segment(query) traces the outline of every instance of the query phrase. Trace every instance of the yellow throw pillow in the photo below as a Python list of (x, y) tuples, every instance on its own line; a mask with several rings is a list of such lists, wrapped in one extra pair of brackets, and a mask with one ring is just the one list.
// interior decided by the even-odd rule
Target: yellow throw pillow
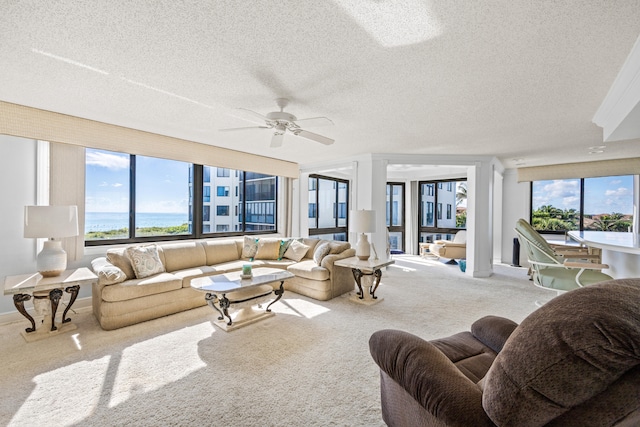
[(270, 260), (276, 260), (279, 258), (279, 254), (281, 243), (281, 239), (273, 238), (262, 238), (259, 239), (257, 251), (255, 255), (255, 259)]

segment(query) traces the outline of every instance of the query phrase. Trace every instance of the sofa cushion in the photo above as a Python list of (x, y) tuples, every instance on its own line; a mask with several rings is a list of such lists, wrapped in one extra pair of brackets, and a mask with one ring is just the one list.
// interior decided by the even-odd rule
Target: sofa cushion
[(119, 248), (117, 249), (109, 249), (106, 254), (106, 258), (110, 263), (119, 268), (123, 271), (128, 279), (135, 279), (136, 277), (131, 263), (125, 253), (125, 248)]
[(287, 270), (297, 276), (304, 278), (322, 281), (324, 280), (328, 280), (330, 276), (329, 270), (323, 267), (318, 266), (313, 260), (304, 260), (296, 263), (287, 267)]
[(119, 268), (110, 263), (105, 257), (101, 257), (94, 259), (91, 263), (93, 271), (98, 274), (99, 283), (104, 285), (108, 285), (120, 283), (128, 279), (127, 278), (126, 274)]
[(242, 270), (243, 266), (247, 264), (251, 264), (252, 268), (256, 268), (264, 266), (266, 262), (275, 262), (273, 261), (265, 261), (259, 260), (249, 261), (240, 259), (240, 260), (227, 262), (218, 264), (211, 266), (215, 270), (216, 274), (220, 274), (233, 271), (237, 271)]
[(164, 244), (160, 246), (162, 253), (163, 251), (166, 271), (170, 272), (207, 265), (207, 259), (205, 250), (203, 246), (200, 242), (181, 242), (177, 243)]
[(258, 242), (258, 247), (254, 259), (259, 260), (277, 260), (279, 257), (279, 252), (281, 245), (282, 240), (278, 238), (260, 238)]
[(240, 258), (237, 245), (234, 240), (212, 240), (201, 242), (205, 251), (206, 257), (206, 265), (210, 266), (230, 261), (238, 260)]
[(320, 266), (322, 261), (324, 257), (328, 255), (331, 249), (330, 244), (328, 241), (321, 241), (316, 247), (314, 251), (313, 258), (314, 262), (316, 262), (316, 264)]
[(251, 236), (244, 236), (243, 243), (242, 258), (247, 258), (253, 260), (257, 252), (258, 248), (258, 243), (259, 239)]
[(215, 267), (211, 266), (200, 266), (202, 267), (197, 267), (180, 270), (171, 273), (182, 280), (182, 287), (189, 288), (191, 284), (191, 280), (195, 278), (212, 275), (213, 274), (219, 274)]
[(309, 248), (310, 247), (296, 240), (292, 240), (287, 250), (284, 254), (284, 257), (296, 261), (301, 261), (305, 256)]
[(303, 238), (299, 240), (303, 243), (309, 247), (309, 248), (307, 252), (303, 258), (307, 258), (312, 259), (316, 247), (321, 241), (320, 239), (312, 238)]
[(104, 287), (102, 291), (102, 300), (110, 302), (121, 301), (143, 297), (149, 295), (158, 294), (182, 288), (182, 280), (171, 273), (162, 273), (142, 279), (136, 279), (128, 280), (124, 282)]
[(165, 267), (160, 259), (157, 245), (153, 244), (152, 245), (134, 246), (126, 248), (125, 252), (133, 268), (136, 278), (145, 278), (160, 273), (165, 272)]

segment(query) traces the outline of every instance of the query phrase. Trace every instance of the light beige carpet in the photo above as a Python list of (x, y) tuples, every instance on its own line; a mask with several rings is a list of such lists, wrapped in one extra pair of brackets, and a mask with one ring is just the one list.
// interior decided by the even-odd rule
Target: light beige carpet
[(287, 292), (281, 301), (271, 306), (276, 316), (229, 333), (221, 331), (212, 324), (216, 315), (208, 306), (114, 331), (102, 331), (89, 311), (72, 315), (78, 330), (33, 343), (26, 343), (18, 332), (28, 325), (26, 321), (0, 327), (0, 425), (19, 426), (174, 426), (209, 425), (250, 426), (382, 426), (379, 395), (379, 373), (369, 354), (368, 339), (374, 331), (385, 328), (402, 329), (431, 340), (467, 329), (474, 320), (488, 314), (501, 315), (519, 322), (536, 308), (534, 301), (551, 299), (552, 293), (536, 288), (527, 279), (525, 269), (496, 265), (494, 276), (484, 279), (474, 279), (462, 274), (457, 267), (413, 256), (398, 256), (395, 264), (386, 270), (377, 294), (385, 300), (374, 306), (356, 305), (346, 295), (327, 302), (321, 302)]

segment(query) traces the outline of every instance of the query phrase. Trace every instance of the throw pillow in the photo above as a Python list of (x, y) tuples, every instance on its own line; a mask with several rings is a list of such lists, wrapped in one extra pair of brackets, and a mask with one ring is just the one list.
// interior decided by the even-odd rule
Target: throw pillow
[(120, 283), (126, 280), (127, 278), (126, 274), (119, 268), (112, 264), (104, 257), (100, 257), (91, 261), (93, 271), (97, 273), (99, 280), (100, 284), (108, 285)]
[(158, 251), (158, 247), (155, 245), (128, 247), (125, 252), (131, 263), (137, 279), (148, 277), (160, 273), (165, 272), (165, 268), (160, 259)]
[(106, 258), (110, 263), (119, 268), (125, 273), (127, 279), (135, 279), (136, 276), (130, 261), (126, 254), (124, 249), (109, 249), (106, 254)]
[(317, 265), (320, 266), (322, 261), (329, 253), (331, 249), (331, 247), (329, 242), (320, 242), (316, 247), (313, 257), (314, 260)]
[(257, 251), (255, 255), (255, 259), (270, 260), (276, 260), (279, 256), (279, 252), (281, 244), (281, 240), (274, 238), (262, 238), (259, 239)]
[(296, 240), (292, 240), (288, 248), (284, 254), (284, 257), (298, 262), (303, 259), (307, 252), (310, 247)]
[(244, 238), (242, 254), (242, 258), (249, 258), (252, 262), (258, 250), (258, 245), (259, 239), (249, 236), (245, 236)]
[(290, 239), (283, 239), (280, 244), (278, 260), (282, 260), (282, 259), (290, 244), (292, 240)]

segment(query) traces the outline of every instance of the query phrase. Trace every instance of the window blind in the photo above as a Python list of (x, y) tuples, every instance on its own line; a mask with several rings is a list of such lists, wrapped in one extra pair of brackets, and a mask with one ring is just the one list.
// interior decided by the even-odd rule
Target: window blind
[(640, 158), (628, 158), (624, 159), (608, 160), (590, 162), (572, 163), (533, 167), (518, 168), (518, 182), (522, 182), (548, 180), (599, 177), (604, 176), (635, 175), (640, 174)]
[(297, 163), (252, 154), (147, 132), (72, 116), (6, 102), (0, 101), (0, 133), (15, 136), (79, 146), (182, 161), (187, 162), (293, 178), (298, 178), (299, 168)]

